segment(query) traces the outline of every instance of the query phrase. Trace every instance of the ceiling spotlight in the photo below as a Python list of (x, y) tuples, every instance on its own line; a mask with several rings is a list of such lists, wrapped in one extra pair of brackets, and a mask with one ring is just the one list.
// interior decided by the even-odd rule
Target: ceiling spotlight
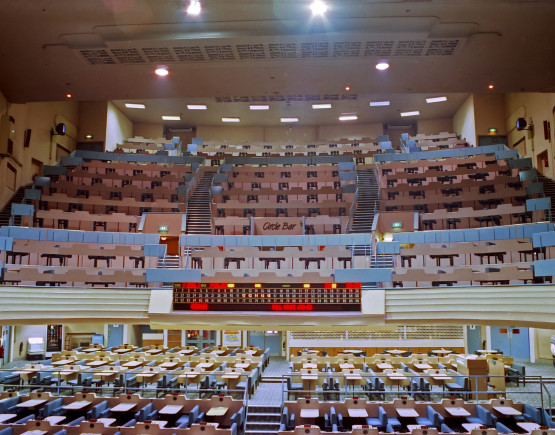
[(389, 106), (390, 105), (390, 101), (372, 101), (369, 103), (371, 107), (385, 106)]
[(332, 107), (331, 104), (327, 103), (323, 104), (312, 104), (312, 108), (316, 110), (317, 109), (330, 109)]
[(207, 110), (207, 106), (205, 105), (187, 105), (187, 109), (190, 110)]
[(68, 98), (68, 99), (72, 97), (72, 94), (68, 93), (67, 95), (66, 93), (66, 98)]
[(447, 101), (447, 97), (445, 96), (440, 96), (442, 97), (426, 98), (426, 102), (428, 103), (432, 103), (439, 102)]
[(269, 110), (269, 105), (251, 105), (249, 106), (250, 110)]
[(402, 112), (399, 114), (403, 117), (412, 116), (416, 116), (420, 114), (420, 112), (418, 111), (411, 111), (409, 112)]
[(350, 91), (351, 89), (351, 87), (350, 86), (346, 86), (345, 89), (345, 91)]
[(201, 11), (201, 5), (199, 0), (191, 0), (187, 9), (187, 14), (190, 15), (199, 15)]
[(125, 106), (128, 108), (141, 109), (145, 109), (145, 105), (144, 104), (134, 103), (125, 103)]
[(376, 69), (381, 70), (385, 70), (389, 68), (389, 64), (386, 62), (378, 62), (380, 63), (376, 64)]
[(327, 10), (327, 6), (323, 1), (319, 0), (314, 0), (311, 5), (312, 14), (315, 15), (323, 15), (325, 14)]
[(357, 115), (343, 115), (338, 117), (340, 121), (344, 121), (357, 120), (358, 119)]
[(181, 120), (180, 116), (167, 115), (163, 115), (162, 118), (164, 120), (175, 120), (177, 121)]
[(155, 74), (161, 77), (164, 77), (168, 75), (169, 73), (168, 67), (164, 65), (160, 65), (156, 68), (155, 73)]
[(495, 85), (494, 87), (494, 84), (489, 84), (488, 88), (490, 89), (494, 89)]

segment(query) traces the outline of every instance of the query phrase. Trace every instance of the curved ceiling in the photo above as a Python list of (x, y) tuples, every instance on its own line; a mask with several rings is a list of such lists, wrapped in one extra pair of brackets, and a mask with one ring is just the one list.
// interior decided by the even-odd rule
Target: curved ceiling
[[(115, 100), (132, 121), (160, 122), (163, 109), (184, 113), (177, 126), (221, 124), (220, 116), (242, 116), (246, 125), (280, 125), (279, 116), (294, 116), (293, 112), (309, 111), (299, 124), (322, 125), (336, 122), (338, 113), (357, 111), (362, 122), (396, 122), (402, 110), (424, 110), (423, 118), (451, 117), (468, 92), (555, 92), (555, 2), (547, 0), (426, 0), (328, 0), (329, 9), (325, 17), (311, 17), (308, 0), (245, 0), (229, 2), (202, 0), (203, 12), (199, 17), (189, 17), (185, 12), (188, 0), (92, 0), (77, 3), (72, 0), (39, 0), (31, 2), (0, 1), (0, 89), (11, 103), (63, 100), (68, 92), (78, 101)], [(255, 117), (248, 111), (248, 101), (268, 101), (271, 113)], [(387, 111), (370, 111), (368, 101), (385, 98), (395, 100)], [(143, 113), (123, 108), (123, 103), (131, 99), (151, 102)], [(443, 106), (423, 104), (425, 96), (447, 95), (449, 103)], [(310, 100), (335, 103), (331, 111), (310, 111)], [(157, 64), (169, 65), (170, 75), (161, 81), (152, 74)], [(206, 104), (210, 109), (201, 113), (184, 110), (185, 104)], [(387, 71), (378, 71), (373, 67), (382, 58), (392, 65)], [(489, 83), (496, 83), (493, 91), (486, 89)], [(237, 114), (221, 115), (233, 111)]]

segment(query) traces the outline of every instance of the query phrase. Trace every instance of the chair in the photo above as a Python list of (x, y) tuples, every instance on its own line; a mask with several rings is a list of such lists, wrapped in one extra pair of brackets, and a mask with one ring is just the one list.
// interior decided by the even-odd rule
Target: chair
[(476, 405), (475, 410), (476, 408), (476, 416), (471, 416), (466, 418), (467, 422), (471, 423), (475, 423), (492, 427), (497, 423), (497, 417), (493, 416), (490, 411), (489, 411), (481, 405)]
[(427, 426), (431, 426), (435, 427), (439, 429), (444, 422), (444, 417), (440, 415), (440, 414), (429, 405), (427, 405), (427, 415), (420, 417), (416, 417), (416, 421), (418, 425)]
[(297, 398), (297, 393), (294, 391), (300, 391), (304, 390), (304, 387), (302, 382), (293, 382), (291, 376), (287, 376), (287, 389), (288, 401), (292, 392), (293, 392), (295, 399)]

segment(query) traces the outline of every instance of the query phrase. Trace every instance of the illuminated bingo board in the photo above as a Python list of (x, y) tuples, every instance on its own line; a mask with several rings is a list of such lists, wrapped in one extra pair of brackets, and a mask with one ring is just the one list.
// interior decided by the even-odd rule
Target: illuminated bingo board
[(211, 311), (360, 311), (361, 297), (361, 283), (319, 283), (315, 284), (301, 283), (280, 284), (266, 283), (174, 283), (173, 298), (173, 310)]

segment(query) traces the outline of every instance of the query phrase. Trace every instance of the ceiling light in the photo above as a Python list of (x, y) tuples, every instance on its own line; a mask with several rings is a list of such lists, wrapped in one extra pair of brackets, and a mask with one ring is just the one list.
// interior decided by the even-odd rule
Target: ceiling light
[(298, 118), (280, 118), (281, 122), (284, 123), (291, 123), (298, 122)]
[(240, 118), (236, 117), (223, 117), (222, 120), (222, 122), (240, 122)]
[(67, 95), (66, 93), (66, 96), (68, 99), (72, 97), (72, 94), (68, 93)]
[(162, 118), (164, 120), (181, 120), (180, 116), (163, 115)]
[(371, 107), (384, 106), (388, 106), (390, 105), (390, 101), (371, 101), (370, 104)]
[(205, 105), (187, 105), (187, 109), (192, 110), (207, 110), (207, 106)]
[(389, 68), (389, 64), (386, 62), (378, 62), (380, 63), (376, 64), (376, 69), (381, 70), (385, 70)]
[(426, 102), (429, 103), (433, 103), (438, 102), (447, 101), (447, 97), (445, 96), (440, 96), (442, 97), (426, 98)]
[(168, 75), (169, 73), (168, 67), (164, 65), (160, 65), (156, 68), (155, 73), (155, 74), (161, 77), (164, 77)]
[(269, 105), (250, 105), (250, 110), (269, 110)]
[(127, 108), (140, 109), (144, 109), (147, 107), (143, 104), (133, 103), (125, 103), (125, 105)]
[(351, 89), (351, 87), (350, 86), (346, 86), (345, 89), (345, 91), (350, 91)]
[(187, 9), (187, 14), (190, 15), (199, 15), (201, 11), (201, 5), (199, 0), (191, 0)]
[(328, 104), (312, 104), (312, 108), (315, 109), (328, 109), (332, 107), (331, 104), (327, 103)]
[(494, 89), (494, 84), (489, 84), (488, 88), (490, 89)]
[(327, 6), (323, 1), (319, 0), (314, 0), (311, 5), (312, 14), (315, 15), (324, 15), (327, 10)]
[(344, 121), (357, 120), (358, 119), (357, 115), (343, 115), (338, 117), (340, 121)]
[(401, 112), (400, 114), (402, 117), (413, 116), (419, 115), (421, 113), (418, 111), (412, 111), (408, 112)]

